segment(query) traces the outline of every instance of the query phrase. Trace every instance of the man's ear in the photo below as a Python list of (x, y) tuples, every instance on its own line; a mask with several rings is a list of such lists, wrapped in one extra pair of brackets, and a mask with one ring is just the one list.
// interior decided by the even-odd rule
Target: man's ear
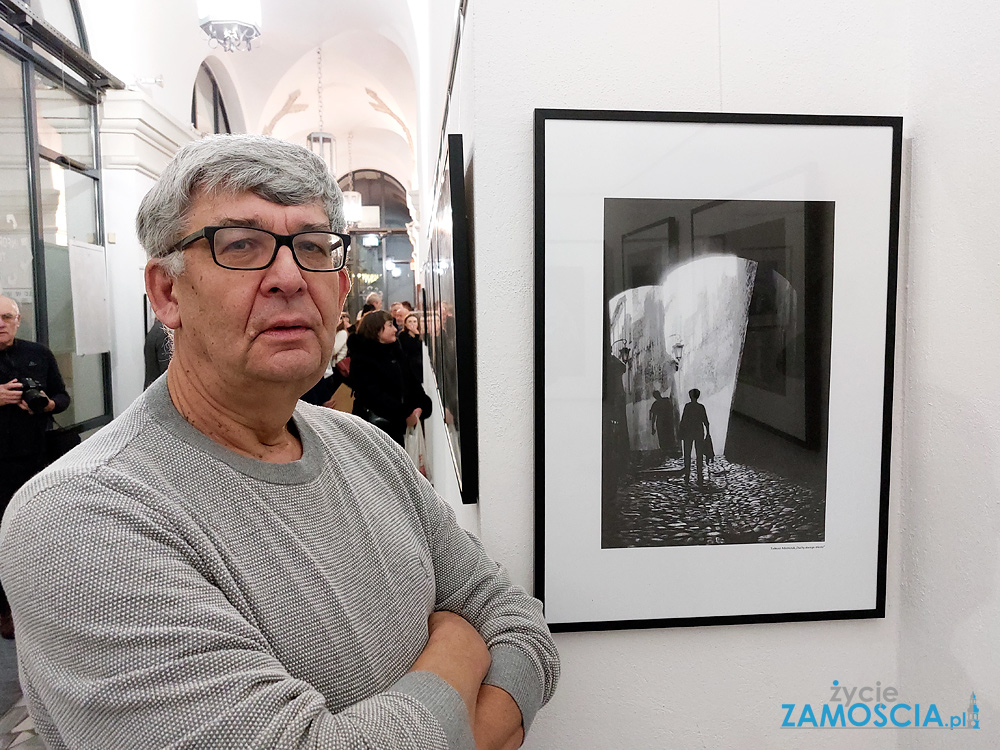
[(345, 303), (352, 286), (351, 278), (347, 267), (346, 266), (338, 272), (339, 290), (339, 309), (343, 311)]
[(146, 263), (144, 273), (146, 291), (150, 304), (157, 318), (168, 328), (175, 329), (181, 325), (179, 307), (174, 291), (176, 281), (157, 261), (151, 260)]

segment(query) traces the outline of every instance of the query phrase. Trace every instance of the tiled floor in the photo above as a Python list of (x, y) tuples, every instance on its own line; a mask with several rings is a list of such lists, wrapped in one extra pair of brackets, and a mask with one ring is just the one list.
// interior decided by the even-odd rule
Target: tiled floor
[(17, 655), (15, 641), (9, 640), (0, 640), (0, 717), (21, 697), (21, 690), (18, 678), (17, 665)]
[(23, 697), (0, 718), (0, 750), (8, 750), (8, 748), (16, 748), (20, 750), (45, 750), (46, 746), (43, 740), (34, 732), (34, 723), (28, 713)]
[(16, 646), (14, 641), (0, 640), (0, 750), (15, 748), (19, 750), (45, 750), (46, 746), (44, 742), (34, 731), (34, 723), (30, 716), (22, 696), (17, 671)]

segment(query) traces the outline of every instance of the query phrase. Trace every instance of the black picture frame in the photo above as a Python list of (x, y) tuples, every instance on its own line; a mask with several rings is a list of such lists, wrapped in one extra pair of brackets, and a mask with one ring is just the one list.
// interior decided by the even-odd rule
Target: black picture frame
[[(535, 589), (554, 632), (885, 617), (885, 600), (902, 131), (900, 117), (536, 109), (535, 114), (536, 452)], [(548, 325), (570, 309), (579, 323), (571, 327)]]
[(424, 285), (429, 297), (430, 309), (425, 316), (428, 321), (428, 348), (442, 406), (449, 447), (464, 504), (478, 503), (479, 484), (473, 251), (469, 226), (463, 140), (459, 133), (447, 136), (447, 146), (436, 184), (435, 207)]

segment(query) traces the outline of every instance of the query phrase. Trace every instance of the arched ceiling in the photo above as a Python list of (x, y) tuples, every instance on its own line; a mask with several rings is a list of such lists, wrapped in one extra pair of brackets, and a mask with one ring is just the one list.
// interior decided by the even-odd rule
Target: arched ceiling
[[(337, 177), (347, 172), (349, 167), (381, 169), (392, 174), (405, 184), (411, 179), (414, 165), (410, 144), (416, 119), (416, 96), (413, 75), (401, 50), (385, 37), (352, 30), (336, 36), (322, 45), (323, 84), (322, 89), (323, 129), (337, 138)], [(268, 127), (275, 136), (303, 144), (308, 133), (319, 129), (319, 107), (317, 54), (314, 48), (305, 53), (276, 84), (262, 110), (256, 128), (263, 133)], [(294, 110), (280, 116), (290, 97), (294, 96)], [(375, 142), (367, 143), (372, 138), (382, 147), (388, 146), (384, 153), (372, 153)]]
[[(409, 187), (415, 180), (415, 162), (407, 134), (416, 138), (416, 89), (417, 45), (409, 0), (300, 0), (290, 3), (279, 0), (262, 0), (262, 34), (250, 52), (213, 53), (223, 58), (240, 90), (240, 106), (249, 132), (271, 132), (277, 137), (304, 144), (307, 134), (319, 129), (317, 93), (317, 46), (323, 48), (323, 129), (337, 138), (337, 176), (347, 172), (347, 167), (381, 169)], [(348, 135), (353, 134), (350, 158), (348, 152)]]

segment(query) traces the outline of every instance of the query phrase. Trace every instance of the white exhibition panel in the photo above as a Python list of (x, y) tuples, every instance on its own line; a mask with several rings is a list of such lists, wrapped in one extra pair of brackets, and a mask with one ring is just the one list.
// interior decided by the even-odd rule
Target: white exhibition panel
[[(566, 623), (872, 609), (876, 606), (881, 478), (891, 176), (892, 128), (842, 126), (546, 120), (545, 125), (545, 273), (549, 290), (566, 283), (574, 299), (573, 325), (545, 325), (544, 596), (548, 621)], [(605, 198), (835, 201), (833, 318), (827, 468), (826, 541), (812, 544), (767, 544), (601, 549), (603, 227)], [(544, 320), (559, 321), (569, 314), (558, 294), (548, 294)]]
[(71, 239), (69, 246), (69, 262), (75, 336), (75, 353), (81, 355), (107, 352), (111, 350), (110, 316), (109, 307), (110, 293), (106, 267), (105, 248)]

